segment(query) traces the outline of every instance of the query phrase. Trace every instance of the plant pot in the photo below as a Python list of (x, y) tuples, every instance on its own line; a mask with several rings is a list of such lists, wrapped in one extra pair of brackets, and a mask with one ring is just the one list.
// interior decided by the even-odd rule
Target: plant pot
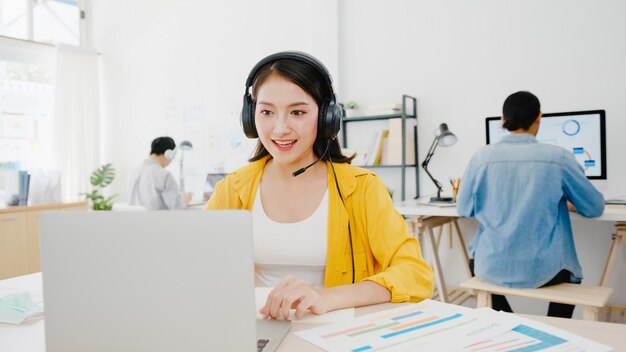
[(346, 109), (345, 112), (345, 117), (353, 117), (358, 116), (357, 111), (358, 110), (352, 109)]

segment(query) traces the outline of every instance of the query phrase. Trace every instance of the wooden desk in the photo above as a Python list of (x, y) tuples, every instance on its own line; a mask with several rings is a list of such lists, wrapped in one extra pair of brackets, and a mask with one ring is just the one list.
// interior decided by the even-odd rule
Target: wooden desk
[[(461, 233), (457, 220), (459, 217), (455, 207), (440, 207), (421, 204), (425, 200), (409, 200), (396, 203), (396, 208), (404, 217), (413, 220), (413, 235), (419, 239), (421, 245), (429, 249), (432, 259), (432, 266), (434, 274), (435, 284), (436, 291), (433, 298), (436, 298), (443, 302), (448, 303), (462, 304), (473, 295), (462, 289), (449, 289), (446, 284), (439, 256), (439, 244), (444, 231), (444, 227), (448, 226), (450, 238), (449, 242), (452, 247), (453, 239), (457, 238), (459, 245), (459, 249), (463, 257), (464, 269), (468, 278), (471, 278), (471, 273), (469, 267), (469, 258), (466, 246)], [(427, 244), (422, 241), (425, 234), (428, 238)], [(439, 231), (436, 237), (434, 230), (438, 228)]]
[(87, 206), (86, 202), (78, 202), (74, 203), (64, 203), (42, 204), (27, 206), (17, 206), (0, 209), (0, 279), (4, 279), (36, 272), (40, 272), (39, 227), (39, 216), (42, 212), (51, 211), (65, 211), (86, 210)]
[[(439, 292), (448, 292), (445, 283), (441, 269), (438, 251), (438, 242), (432, 233), (432, 228), (445, 223), (454, 224), (460, 243), (464, 246), (463, 240), (456, 219), (460, 217), (455, 207), (438, 207), (423, 204), (424, 199), (401, 201), (395, 204), (396, 208), (403, 216), (416, 220), (418, 224), (425, 221), (429, 237), (429, 246), (433, 257), (433, 269), (435, 273), (436, 285)], [(626, 207), (612, 206), (607, 206), (600, 217), (592, 218), (586, 218), (576, 213), (570, 213), (570, 219), (575, 220), (600, 221), (614, 222), (616, 230), (613, 235), (612, 242), (600, 282), (600, 286), (606, 286), (614, 265), (615, 259), (620, 245), (626, 245)], [(606, 314), (610, 316), (611, 321), (619, 321), (624, 318), (626, 307), (618, 306), (609, 306), (608, 311)], [(440, 299), (445, 302), (449, 302), (446, 296), (442, 295)], [(466, 248), (460, 249), (464, 255), (467, 255)], [(418, 235), (423, 233), (424, 229), (418, 228)]]
[[(602, 343), (614, 347), (616, 351), (626, 351), (626, 346), (623, 342), (623, 338), (626, 334), (626, 325), (598, 322), (525, 315), (521, 315), (527, 318), (540, 321)], [(0, 352), (45, 352), (44, 319), (37, 319), (18, 326), (0, 323)], [(297, 323), (292, 325), (292, 329), (283, 342), (278, 350), (280, 352), (289, 352), (293, 351), (306, 352), (313, 352), (322, 350), (295, 335), (295, 332), (319, 326), (319, 324), (307, 323)], [(40, 272), (28, 275), (0, 281), (0, 287), (23, 289), (28, 291), (41, 290), (42, 285)], [(398, 307), (398, 304), (386, 303), (356, 309), (355, 315), (359, 316)], [(400, 303), (405, 305), (410, 303)]]
[[(613, 347), (615, 352), (626, 352), (626, 345), (623, 341), (626, 333), (626, 325), (602, 322), (573, 319), (568, 319), (540, 316), (520, 314), (515, 314), (522, 317), (551, 325), (578, 335), (601, 343)], [(323, 350), (302, 339), (294, 334), (295, 332), (312, 328), (320, 325), (299, 323), (297, 324), (292, 324), (292, 329), (280, 346), (277, 352), (288, 352), (292, 351), (307, 352), (315, 352)], [(373, 306), (358, 308), (355, 312), (355, 316), (360, 316), (385, 310), (398, 307), (398, 304), (386, 303)]]

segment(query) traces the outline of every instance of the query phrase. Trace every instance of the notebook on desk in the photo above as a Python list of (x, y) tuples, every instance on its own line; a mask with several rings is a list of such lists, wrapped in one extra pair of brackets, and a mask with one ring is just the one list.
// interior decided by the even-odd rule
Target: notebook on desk
[[(252, 244), (252, 222), (250, 214), (244, 211), (213, 211), (199, 212), (171, 211), (167, 212), (75, 212), (42, 214), (40, 224), (47, 352), (102, 351), (257, 351), (257, 338), (267, 345), (263, 352), (275, 349), (289, 329), (289, 322), (280, 321), (256, 320)], [(271, 335), (257, 336), (257, 330), (267, 332)]]
[(626, 198), (615, 198), (611, 199), (606, 199), (605, 202), (606, 205), (626, 205)]
[(418, 203), (421, 205), (431, 206), (438, 207), (456, 207), (456, 203), (451, 201), (437, 201), (427, 200), (423, 202)]

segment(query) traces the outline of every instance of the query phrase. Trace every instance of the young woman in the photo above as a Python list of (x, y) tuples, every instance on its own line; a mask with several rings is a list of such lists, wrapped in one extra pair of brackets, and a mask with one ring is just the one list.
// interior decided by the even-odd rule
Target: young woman
[(261, 313), (267, 318), (288, 318), (290, 309), (296, 309), (296, 317), (300, 318), (308, 310), (319, 315), (336, 309), (388, 302), (419, 301), (431, 296), (433, 287), (433, 271), (423, 260), (418, 242), (410, 236), (406, 222), (395, 209), (386, 188), (378, 177), (370, 171), (349, 165), (351, 158), (343, 155), (336, 137), (340, 127), (341, 111), (336, 102), (329, 74), (323, 64), (308, 54), (297, 52), (281, 52), (263, 59), (254, 67), (247, 80), (241, 119), (245, 134), (251, 138), (259, 138), (257, 149), (249, 164), (230, 174), (218, 184), (205, 209), (247, 209), (253, 213), (255, 269), (256, 286), (274, 286)]

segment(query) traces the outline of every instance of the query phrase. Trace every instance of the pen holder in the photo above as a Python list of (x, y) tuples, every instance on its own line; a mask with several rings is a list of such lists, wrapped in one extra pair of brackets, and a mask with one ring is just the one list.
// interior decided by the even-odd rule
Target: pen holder
[(452, 187), (453, 195), (453, 203), (456, 203), (457, 201), (457, 196), (459, 188), (460, 182), (461, 181), (460, 178), (455, 178), (457, 179), (450, 178), (450, 183)]

